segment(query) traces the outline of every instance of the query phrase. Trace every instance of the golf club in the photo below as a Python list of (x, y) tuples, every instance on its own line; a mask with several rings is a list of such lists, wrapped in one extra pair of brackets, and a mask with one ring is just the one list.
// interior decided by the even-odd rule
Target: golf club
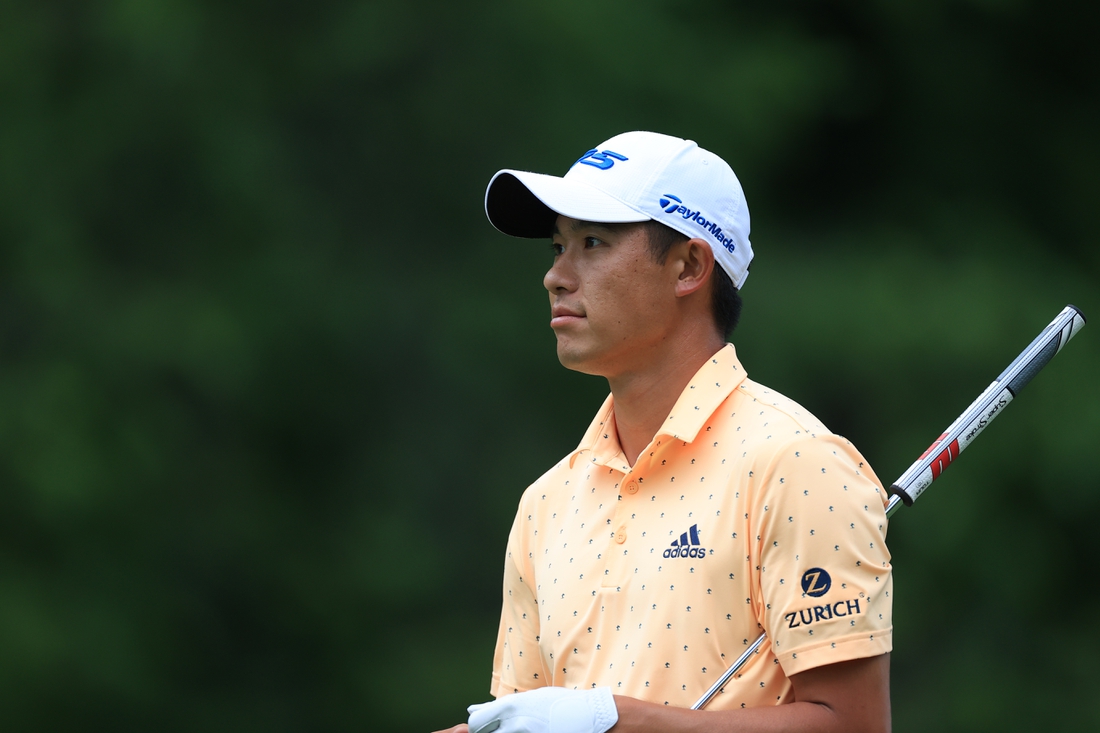
[[(1032, 379), (1086, 323), (1085, 317), (1074, 305), (1067, 305), (1055, 318), (967, 408), (891, 486), (891, 497), (886, 507), (886, 516), (890, 517), (902, 502), (909, 507), (960, 453), (992, 422)], [(760, 649), (767, 635), (762, 633), (701, 697), (690, 708), (701, 709), (709, 703)]]

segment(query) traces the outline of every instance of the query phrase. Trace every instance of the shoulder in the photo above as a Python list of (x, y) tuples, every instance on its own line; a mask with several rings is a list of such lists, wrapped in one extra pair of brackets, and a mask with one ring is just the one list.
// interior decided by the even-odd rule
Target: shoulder
[(780, 468), (787, 472), (796, 471), (799, 475), (824, 474), (841, 469), (847, 474), (861, 475), (870, 480), (871, 485), (882, 486), (863, 456), (849, 440), (833, 432), (810, 411), (794, 400), (768, 387), (746, 378), (730, 399), (731, 420), (738, 423), (748, 457), (752, 457), (757, 479), (770, 477)]
[(775, 390), (746, 378), (730, 395), (717, 416), (725, 429), (734, 432), (747, 458), (752, 457), (759, 461), (767, 462), (793, 445), (834, 435), (814, 414), (797, 402)]
[(803, 435), (807, 433), (827, 434), (829, 430), (814, 414), (794, 400), (746, 377), (730, 397), (743, 410), (755, 410), (757, 415), (778, 429), (787, 428), (798, 432), (792, 434)]
[(581, 451), (573, 451), (559, 460), (526, 488), (520, 499), (520, 509), (533, 509), (536, 505), (554, 501), (562, 496), (584, 478), (589, 463)]

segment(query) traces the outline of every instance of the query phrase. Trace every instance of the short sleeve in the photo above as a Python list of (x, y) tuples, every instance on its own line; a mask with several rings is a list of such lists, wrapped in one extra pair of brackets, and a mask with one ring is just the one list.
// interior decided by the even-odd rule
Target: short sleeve
[(495, 651), (491, 688), (490, 692), (495, 698), (548, 685), (549, 675), (545, 668), (539, 646), (539, 615), (533, 580), (533, 571), (524, 540), (525, 525), (533, 519), (527, 512), (522, 501), (510, 532), (505, 559), (502, 609)]
[(870, 467), (848, 441), (833, 434), (795, 440), (773, 456), (753, 500), (755, 569), (763, 611), (762, 618), (773, 651), (787, 677), (815, 667), (887, 653), (892, 649), (892, 580), (890, 558), (885, 542), (887, 523), (885, 512), (886, 494)]

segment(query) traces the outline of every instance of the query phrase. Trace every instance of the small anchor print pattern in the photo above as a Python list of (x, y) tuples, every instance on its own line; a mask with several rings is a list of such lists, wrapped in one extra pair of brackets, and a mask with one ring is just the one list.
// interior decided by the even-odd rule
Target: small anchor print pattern
[(609, 686), (613, 692), (657, 703), (688, 708), (764, 629), (770, 642), (707, 707), (714, 710), (787, 703), (793, 699), (789, 676), (819, 666), (891, 651), (891, 565), (886, 543), (885, 490), (859, 452), (797, 403), (748, 379), (732, 345), (727, 345), (700, 369), (674, 406), (663, 427), (631, 467), (618, 444), (610, 395), (576, 448), (528, 488), (520, 502), (506, 550), (502, 612), (495, 654), (491, 692), (495, 697), (548, 685), (578, 688)]

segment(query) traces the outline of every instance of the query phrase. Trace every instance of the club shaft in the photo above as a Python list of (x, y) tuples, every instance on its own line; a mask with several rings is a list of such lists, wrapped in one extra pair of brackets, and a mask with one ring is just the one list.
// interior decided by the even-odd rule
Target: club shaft
[[(1001, 374), (902, 475), (891, 487), (893, 494), (886, 506), (886, 517), (891, 517), (904, 502), (908, 507), (988, 424), (1085, 324), (1084, 315), (1075, 307), (1069, 304)], [(694, 710), (701, 709), (710, 702), (764, 645), (767, 633), (762, 633), (699, 699), (690, 708)], [(944, 445), (940, 453), (935, 450)]]
[(690, 707), (694, 710), (698, 710), (705, 706), (747, 662), (751, 657), (757, 653), (766, 639), (766, 634), (762, 633), (756, 639), (743, 653), (721, 676), (707, 691), (704, 695)]

